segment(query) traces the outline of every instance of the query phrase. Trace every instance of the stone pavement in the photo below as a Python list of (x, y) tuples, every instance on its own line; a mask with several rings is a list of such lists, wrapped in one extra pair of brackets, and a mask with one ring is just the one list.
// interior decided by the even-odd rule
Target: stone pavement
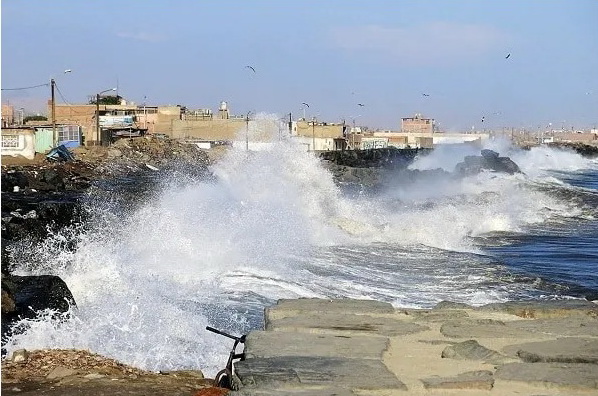
[(598, 305), (585, 301), (537, 302), (515, 302), (477, 307), (444, 302), (429, 310), (395, 309), (390, 304), (368, 300), (297, 299), (281, 301), (265, 310), (265, 331), (249, 332), (245, 346), (246, 359), (235, 364), (237, 374), (243, 385), (240, 390), (230, 394), (248, 395), (463, 395), (598, 395)]

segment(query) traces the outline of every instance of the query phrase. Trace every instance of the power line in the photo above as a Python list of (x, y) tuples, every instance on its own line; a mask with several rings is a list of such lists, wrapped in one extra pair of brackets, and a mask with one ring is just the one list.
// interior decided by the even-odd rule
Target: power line
[(24, 90), (29, 89), (36, 88), (44, 86), (48, 86), (51, 84), (47, 83), (44, 83), (46, 84), (42, 84), (34, 86), (27, 87), (13, 88), (1, 88), (2, 91), (15, 90)]
[(57, 84), (55, 82), (55, 87), (56, 89), (63, 101), (64, 102), (70, 106), (72, 106), (72, 104), (68, 102), (60, 90)]

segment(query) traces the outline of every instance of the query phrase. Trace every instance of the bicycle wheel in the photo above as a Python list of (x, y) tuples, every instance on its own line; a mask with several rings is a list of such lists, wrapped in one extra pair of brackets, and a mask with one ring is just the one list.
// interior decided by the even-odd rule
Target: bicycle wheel
[(224, 370), (219, 371), (216, 376), (215, 378), (215, 382), (217, 386), (222, 388), (231, 389), (231, 387), (232, 373), (227, 369), (222, 369)]

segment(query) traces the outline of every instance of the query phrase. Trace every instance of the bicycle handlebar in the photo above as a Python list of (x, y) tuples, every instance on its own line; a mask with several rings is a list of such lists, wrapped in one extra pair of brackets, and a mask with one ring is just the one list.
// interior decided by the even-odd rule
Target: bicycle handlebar
[(206, 326), (206, 330), (213, 332), (217, 334), (222, 335), (242, 343), (246, 342), (245, 341), (246, 336), (244, 335), (240, 337), (237, 337), (229, 334), (222, 331), (209, 326)]

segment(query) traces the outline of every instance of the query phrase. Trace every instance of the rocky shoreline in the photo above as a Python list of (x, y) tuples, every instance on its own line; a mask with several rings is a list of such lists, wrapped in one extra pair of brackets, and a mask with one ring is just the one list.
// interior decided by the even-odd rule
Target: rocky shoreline
[[(390, 304), (352, 300), (288, 300), (266, 309), (264, 330), (250, 333), (245, 349), (249, 359), (238, 364), (240, 381), (245, 385), (239, 394), (254, 395), (285, 394), (315, 395), (374, 394), (457, 394), (464, 389), (473, 389), (479, 394), (512, 394), (577, 395), (594, 394), (598, 386), (598, 311), (595, 304), (585, 301), (550, 303), (515, 303), (477, 308), (449, 303), (441, 304), (432, 310), (393, 309)], [(122, 140), (111, 147), (78, 148), (75, 152), (75, 161), (51, 162), (40, 156), (33, 161), (2, 160), (2, 331), (32, 303), (24, 300), (15, 305), (13, 289), (18, 277), (11, 275), (10, 245), (24, 238), (43, 239), (52, 231), (76, 222), (84, 222), (86, 214), (78, 203), (98, 182), (150, 172), (166, 171), (181, 166), (202, 177), (209, 177), (208, 166), (214, 159), (195, 147), (149, 137)], [(226, 393), (199, 371), (164, 373), (143, 372), (86, 351), (49, 350), (45, 351), (21, 351), (2, 360), (2, 392), (9, 395), (73, 395), (96, 394), (127, 395), (217, 395)], [(379, 165), (372, 165), (366, 157), (349, 161), (325, 158), (336, 180), (374, 185), (380, 182)], [(485, 153), (465, 160), (456, 173), (467, 174), (507, 163), (507, 171), (516, 171), (512, 165), (497, 153)], [(392, 154), (370, 158), (396, 170), (404, 168), (404, 163), (391, 160)], [(513, 351), (524, 343), (541, 343), (543, 354), (538, 355), (536, 347)], [(67, 292), (54, 295), (56, 301), (64, 302)], [(61, 290), (56, 280), (44, 279)]]
[(458, 303), (442, 302), (432, 309), (393, 308), (390, 304), (371, 300), (337, 299), (295, 299), (281, 301), (265, 310), (264, 329), (249, 332), (245, 344), (246, 359), (235, 364), (241, 388), (234, 392), (214, 387), (213, 380), (204, 378), (200, 371), (157, 373), (145, 372), (88, 352), (71, 350), (19, 351), (2, 362), (2, 393), (8, 395), (59, 395), (70, 396), (92, 394), (167, 396), (234, 395), (460, 395), (465, 393), (479, 395), (550, 395), (589, 396), (598, 392), (598, 305), (584, 300), (511, 302), (474, 307)]

